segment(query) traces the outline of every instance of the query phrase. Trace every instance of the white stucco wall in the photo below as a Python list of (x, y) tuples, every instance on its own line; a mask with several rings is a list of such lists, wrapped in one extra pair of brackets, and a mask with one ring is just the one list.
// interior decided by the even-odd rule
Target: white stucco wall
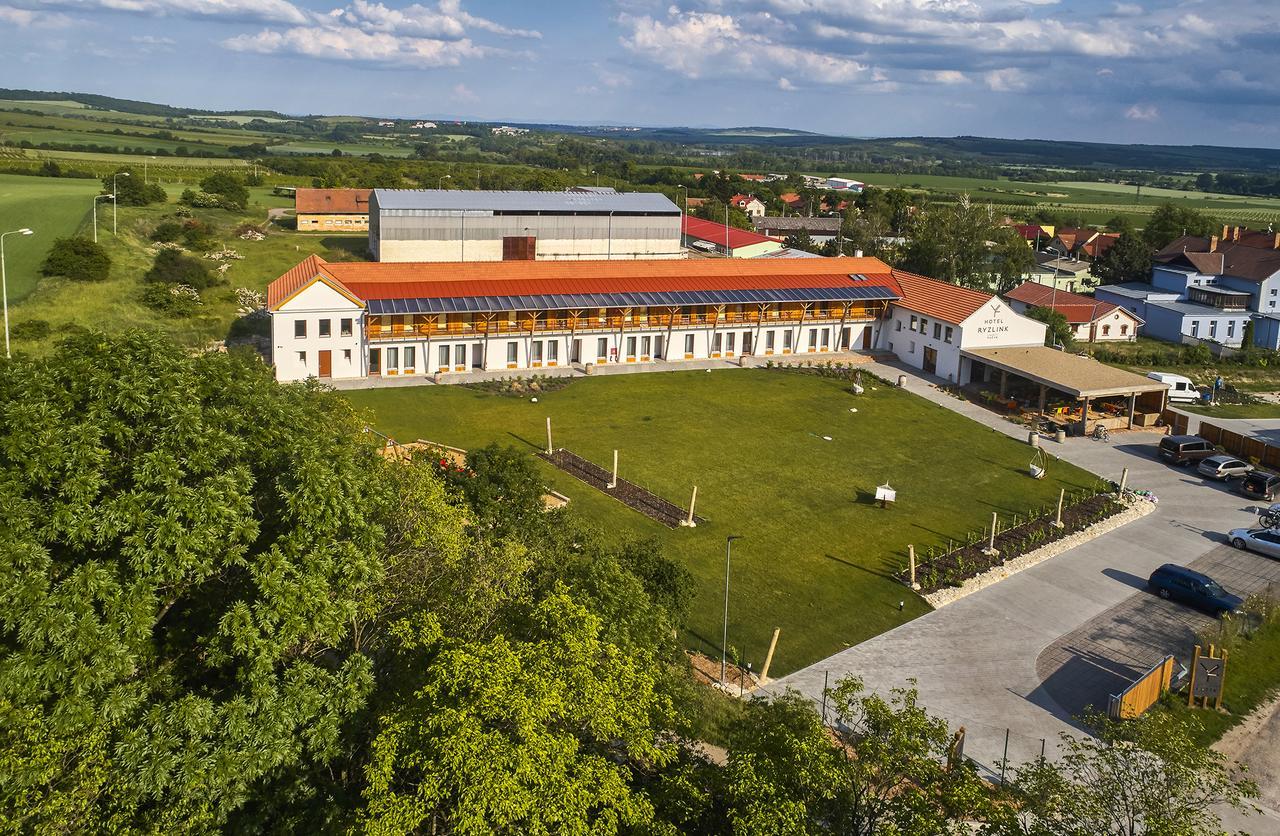
[[(679, 239), (643, 239), (615, 238), (611, 241), (602, 238), (578, 239), (538, 238), (536, 242), (536, 260), (649, 259), (678, 259), (687, 256), (679, 244)], [(501, 261), (503, 257), (502, 239), (477, 239), (461, 240), (381, 240), (376, 258), (383, 262)]]
[[(333, 378), (361, 377), (364, 372), (362, 307), (322, 282), (317, 282), (304, 289), (271, 314), (272, 330), (272, 358), (277, 381), (295, 381), (318, 375), (320, 370), (320, 351), (330, 351)], [(342, 337), (342, 319), (351, 319), (351, 335)], [(297, 338), (295, 328), (298, 321), (305, 322), (305, 336)], [(329, 322), (329, 337), (321, 337), (321, 321)]]

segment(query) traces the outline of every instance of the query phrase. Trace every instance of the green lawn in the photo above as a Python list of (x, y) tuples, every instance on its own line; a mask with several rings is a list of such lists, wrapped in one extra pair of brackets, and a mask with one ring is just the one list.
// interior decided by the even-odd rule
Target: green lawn
[(5, 244), (9, 304), (20, 301), (33, 291), (39, 278), (37, 271), (54, 239), (72, 234), (90, 212), (92, 196), (100, 191), (101, 183), (96, 180), (79, 180), (0, 174), (0, 233), (24, 227), (32, 228), (36, 234), (32, 236), (7, 236)]
[(1212, 407), (1186, 404), (1176, 404), (1178, 408), (1207, 418), (1232, 419), (1275, 418), (1280, 417), (1280, 404), (1270, 403), (1255, 403), (1251, 404), (1224, 404)]
[[(669, 530), (539, 461), (549, 484), (571, 497), (571, 506), (617, 536), (654, 536), (697, 577), (697, 597), (687, 637), (691, 647), (719, 655), (726, 534), (744, 535), (734, 548), (729, 639), (759, 671), (774, 626), (782, 630), (773, 673), (792, 671), (924, 613), (928, 605), (888, 576), (905, 563), (908, 543), (923, 551), (984, 527), (994, 510), (1011, 515), (1056, 500), (1059, 489), (1093, 486), (1096, 477), (1065, 463), (1051, 463), (1049, 478), (1037, 482), (1027, 477), (1028, 447), (913, 395), (883, 386), (854, 398), (839, 381), (767, 370), (717, 370), (611, 376), (578, 380), (561, 391), (541, 394), (539, 403), (447, 385), (348, 392), (378, 430), (404, 441), (420, 438), (471, 449), (495, 441), (533, 451), (545, 442), (545, 420), (552, 417), (555, 442), (607, 467), (615, 447), (620, 450), (620, 475), (686, 507), (693, 484), (699, 486), (698, 513), (709, 521), (695, 529)], [(870, 502), (875, 486), (887, 482), (898, 491), (898, 504), (886, 511)]]

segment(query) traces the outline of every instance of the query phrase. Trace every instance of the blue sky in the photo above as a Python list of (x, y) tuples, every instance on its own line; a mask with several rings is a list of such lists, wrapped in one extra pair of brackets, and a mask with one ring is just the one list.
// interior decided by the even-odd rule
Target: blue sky
[(854, 136), (967, 134), (1106, 141), (1280, 147), (1280, 0), (684, 0), (680, 3), (441, 0), (414, 3), (374, 0), (0, 0), (0, 53), (7, 57), (0, 86), (83, 91), (212, 109), (267, 108), (286, 112), (659, 125), (777, 125)]

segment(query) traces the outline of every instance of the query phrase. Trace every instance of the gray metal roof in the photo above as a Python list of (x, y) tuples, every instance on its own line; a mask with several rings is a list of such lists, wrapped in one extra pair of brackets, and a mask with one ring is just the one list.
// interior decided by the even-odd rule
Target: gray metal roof
[(1186, 302), (1149, 300), (1147, 302), (1148, 307), (1154, 307), (1178, 313), (1184, 316), (1198, 316), (1220, 318), (1237, 318), (1241, 317), (1248, 318), (1252, 314), (1248, 311), (1243, 309), (1231, 310), (1224, 310), (1216, 307)]
[(1096, 297), (1100, 292), (1133, 299), (1147, 299), (1151, 297), (1156, 300), (1163, 296), (1169, 297), (1171, 301), (1179, 296), (1176, 292), (1163, 290), (1144, 283), (1126, 283), (1124, 284), (1114, 284), (1098, 286), (1094, 291)]
[(368, 300), (367, 311), (373, 315), (386, 314), (437, 313), (583, 309), (609, 307), (671, 306), (832, 301), (894, 301), (900, 297), (888, 287), (871, 285), (835, 288), (640, 292), (425, 298)]
[(400, 190), (374, 189), (371, 204), (382, 210), (409, 210), (514, 214), (650, 214), (681, 216), (681, 210), (663, 194), (647, 192), (614, 193), (573, 191), (556, 192), (548, 191), (452, 190)]

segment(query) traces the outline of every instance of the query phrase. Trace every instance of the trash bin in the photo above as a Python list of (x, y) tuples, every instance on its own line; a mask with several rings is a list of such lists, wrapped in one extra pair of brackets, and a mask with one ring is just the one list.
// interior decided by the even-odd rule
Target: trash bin
[(898, 375), (897, 386), (900, 388), (904, 388), (906, 384), (906, 379), (907, 379), (905, 375)]
[(1027, 442), (1031, 447), (1039, 447), (1039, 433), (1035, 430), (1031, 430), (1028, 434)]
[(1058, 443), (1064, 443), (1066, 439), (1066, 431), (1062, 428), (1058, 428), (1055, 433), (1055, 441)]

